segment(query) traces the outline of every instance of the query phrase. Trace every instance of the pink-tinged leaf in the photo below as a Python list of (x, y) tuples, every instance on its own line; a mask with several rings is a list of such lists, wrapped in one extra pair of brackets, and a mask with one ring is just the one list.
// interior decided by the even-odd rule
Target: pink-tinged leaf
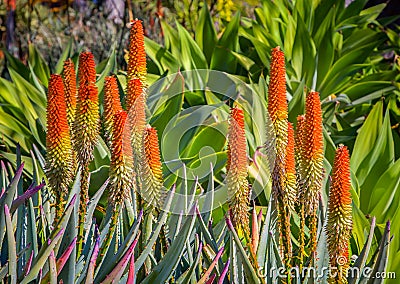
[(212, 284), (214, 281), (216, 277), (216, 276), (215, 272), (211, 277), (206, 283), (207, 284)]
[(229, 216), (230, 214), (230, 212), (228, 212), (227, 216), (225, 218), (227, 225), (229, 230), (233, 231), (235, 230), (233, 226), (232, 221), (231, 221)]
[(134, 262), (135, 258), (134, 257), (134, 253), (132, 253), (130, 261), (129, 271), (128, 275), (127, 284), (134, 284), (136, 280), (135, 277), (135, 266)]
[(88, 284), (93, 283), (94, 281), (94, 272), (97, 258), (99, 251), (100, 246), (99, 245), (100, 241), (100, 237), (99, 235), (96, 239), (95, 246), (93, 250), (92, 256), (91, 256), (86, 279), (85, 283)]
[(230, 260), (229, 257), (224, 267), (218, 282), (218, 284), (223, 284), (223, 283), (228, 271), (230, 263)]
[(54, 251), (52, 250), (49, 257), (49, 268), (50, 282), (48, 283), (54, 284), (52, 283), (57, 284), (57, 274), (58, 276), (56, 265), (56, 260), (54, 255)]
[(68, 260), (76, 244), (77, 238), (76, 236), (71, 243), (66, 249), (59, 259), (57, 261), (57, 271), (61, 272), (61, 271)]
[(24, 272), (24, 276), (25, 276), (29, 273), (31, 266), (34, 254), (34, 251), (32, 250), (29, 258), (23, 270)]
[(206, 282), (214, 268), (222, 254), (224, 250), (223, 246), (218, 252), (210, 266), (199, 281), (198, 282), (199, 284), (202, 283), (208, 283)]
[(12, 203), (10, 211), (12, 213), (14, 213), (17, 208), (21, 205), (28, 199), (31, 197), (41, 189), (44, 187), (45, 183), (42, 183), (37, 186), (32, 188), (32, 186), (29, 187), (28, 190), (14, 200)]
[(251, 242), (251, 246), (254, 254), (256, 254), (259, 242), (259, 229), (257, 215), (257, 214), (254, 202), (253, 204), (252, 217), (252, 223)]
[(113, 281), (118, 281), (121, 277), (130, 259), (134, 249), (138, 241), (138, 238), (136, 238), (125, 254), (111, 272), (111, 273), (107, 275), (105, 280), (100, 283), (105, 284), (110, 284), (115, 282)]

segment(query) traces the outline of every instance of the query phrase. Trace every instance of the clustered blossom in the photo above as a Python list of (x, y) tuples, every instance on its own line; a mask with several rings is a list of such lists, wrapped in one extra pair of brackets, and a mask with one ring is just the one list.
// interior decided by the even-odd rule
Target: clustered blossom
[(114, 117), (115, 114), (122, 110), (119, 93), (117, 81), (115, 76), (106, 76), (104, 83), (104, 117), (103, 119), (105, 135), (108, 143), (111, 144), (113, 131)]
[(72, 157), (72, 149), (66, 109), (62, 77), (59, 75), (53, 74), (50, 78), (47, 99), (47, 129), (46, 144), (47, 152), (45, 169), (49, 185), (53, 192), (56, 198), (56, 219), (60, 218), (68, 193), (68, 189), (73, 177), (73, 172), (72, 168), (73, 162)]
[(332, 268), (336, 268), (337, 274), (333, 277), (329, 279), (329, 283), (347, 283), (346, 277), (350, 262), (349, 257), (349, 240), (351, 236), (352, 224), (351, 194), (350, 191), (351, 186), (350, 167), (349, 153), (346, 146), (340, 145), (336, 151), (335, 156), (332, 173), (332, 179), (330, 187), (328, 207), (328, 218), (326, 230), (330, 265)]
[(227, 181), (229, 206), (231, 219), (235, 227), (239, 232), (243, 231), (244, 233), (249, 234), (249, 221), (248, 210), (250, 199), (249, 201), (250, 193), (249, 184), (247, 180), (247, 162), (246, 141), (244, 123), (244, 117), (243, 110), (237, 107), (232, 108), (229, 122), (228, 143), (228, 150)]

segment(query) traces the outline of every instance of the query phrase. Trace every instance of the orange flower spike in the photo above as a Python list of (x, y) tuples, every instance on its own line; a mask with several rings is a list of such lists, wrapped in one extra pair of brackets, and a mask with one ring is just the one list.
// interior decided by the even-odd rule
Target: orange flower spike
[(249, 218), (248, 213), (250, 189), (247, 179), (247, 164), (246, 141), (244, 123), (244, 116), (243, 111), (237, 107), (231, 108), (231, 114), (229, 122), (228, 143), (228, 158), (227, 175), (228, 197), (231, 220), (236, 229), (239, 233), (243, 232), (248, 235), (249, 233)]
[(143, 143), (143, 155), (144, 157), (141, 161), (141, 171), (142, 184), (141, 193), (147, 205), (151, 207), (157, 205), (162, 205), (164, 201), (164, 196), (162, 192), (163, 181), (162, 168), (159, 146), (158, 138), (156, 129), (151, 127), (152, 126), (147, 126), (144, 132)]
[(78, 73), (79, 79), (79, 88), (83, 85), (87, 85), (91, 83), (95, 83), (96, 81), (96, 73), (94, 57), (92, 53), (90, 52), (82, 52), (79, 57)]
[(120, 100), (118, 86), (117, 81), (115, 76), (109, 76), (105, 78), (104, 87), (104, 123), (105, 135), (108, 143), (111, 144), (112, 138), (114, 118), (114, 115), (118, 113), (122, 108)]
[(323, 162), (324, 154), (323, 135), (322, 114), (320, 98), (318, 92), (310, 92), (306, 99), (306, 110), (304, 126), (302, 131), (301, 154), (302, 165), (301, 174), (302, 179), (301, 184), (302, 197), (306, 204), (306, 215), (312, 215), (318, 206), (318, 196), (321, 189), (323, 176)]
[(128, 81), (134, 78), (139, 78), (145, 86), (147, 72), (146, 67), (146, 56), (144, 44), (144, 36), (142, 22), (141, 20), (136, 19), (131, 22), (131, 27), (129, 39), (128, 69)]
[(124, 198), (129, 197), (129, 191), (133, 186), (133, 180), (134, 176), (132, 150), (130, 140), (130, 134), (129, 123), (127, 123), (127, 113), (121, 109), (115, 113), (113, 121), (113, 133), (111, 149), (112, 155), (111, 154), (110, 173), (110, 202), (118, 206), (122, 204)]
[(130, 191), (134, 186), (134, 180), (135, 174), (133, 164), (132, 150), (130, 140), (130, 126), (127, 120), (127, 113), (121, 109), (114, 114), (113, 123), (111, 150), (111, 161), (109, 171), (110, 180), (108, 200), (110, 205), (113, 207), (110, 226), (100, 251), (103, 256), (109, 247), (118, 223), (118, 218), (125, 198), (130, 198)]
[(271, 50), (272, 51), (270, 69), (270, 77), (268, 93), (268, 112), (274, 124), (276, 120), (283, 120), (287, 119), (288, 112), (288, 108), (286, 96), (286, 77), (285, 60), (283, 51), (281, 51), (279, 46)]
[(332, 178), (330, 187), (328, 207), (328, 218), (326, 230), (327, 236), (328, 249), (331, 267), (337, 267), (337, 275), (333, 278), (329, 279), (329, 283), (346, 283), (346, 276), (349, 265), (349, 249), (348, 247), (352, 229), (352, 211), (351, 204), (352, 200), (350, 191), (351, 187), (350, 162), (348, 150), (346, 146), (340, 145), (336, 151), (332, 173)]
[(142, 84), (141, 80), (137, 78), (132, 78), (134, 79), (129, 80), (127, 89), (126, 106), (127, 110), (129, 111), (135, 104), (136, 99), (141, 95), (143, 91)]
[(68, 189), (73, 177), (72, 167), (73, 163), (72, 156), (72, 150), (69, 127), (68, 124), (62, 77), (59, 75), (54, 74), (50, 77), (47, 100), (47, 126), (46, 145), (47, 153), (45, 170), (49, 185), (56, 197), (56, 202), (57, 206), (56, 211), (56, 219), (61, 216), (64, 204), (68, 193)]
[(324, 152), (323, 142), (322, 114), (320, 98), (318, 92), (311, 91), (306, 99), (306, 108), (303, 145), (302, 148), (304, 151), (304, 159), (309, 160), (314, 159), (319, 160), (323, 159), (323, 150)]
[(67, 117), (69, 125), (72, 129), (72, 125), (75, 117), (75, 113), (77, 96), (77, 88), (76, 79), (75, 66), (72, 60), (70, 58), (64, 61), (63, 70), (63, 77), (64, 89), (66, 105)]
[(144, 139), (145, 143), (145, 153), (146, 161), (150, 168), (154, 176), (155, 177), (160, 181), (162, 181), (162, 168), (160, 160), (160, 152), (158, 142), (157, 130), (155, 128), (148, 126), (145, 131)]

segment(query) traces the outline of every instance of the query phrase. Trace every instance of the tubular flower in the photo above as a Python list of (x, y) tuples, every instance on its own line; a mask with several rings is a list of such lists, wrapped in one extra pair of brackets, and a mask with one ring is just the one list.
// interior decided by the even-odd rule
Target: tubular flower
[(351, 196), (350, 189), (351, 183), (350, 178), (350, 168), (349, 153), (346, 146), (340, 145), (336, 151), (332, 174), (332, 178), (329, 195), (328, 210), (328, 218), (326, 230), (329, 256), (331, 268), (336, 268), (336, 276), (329, 278), (329, 283), (347, 283), (346, 277), (349, 266), (349, 251), (348, 244), (351, 236), (352, 224)]
[(288, 140), (286, 152), (285, 163), (285, 173), (286, 177), (285, 182), (286, 182), (285, 191), (285, 197), (284, 195), (285, 203), (290, 210), (294, 211), (294, 207), (296, 199), (296, 172), (295, 163), (294, 132), (292, 124), (288, 122)]
[(129, 123), (127, 120), (127, 113), (122, 109), (114, 114), (113, 124), (111, 150), (111, 160), (109, 174), (110, 178), (109, 193), (108, 199), (111, 206), (112, 212), (110, 227), (101, 249), (101, 254), (103, 255), (110, 244), (118, 223), (118, 217), (123, 204), (124, 199), (130, 198), (130, 191), (132, 187), (134, 187), (134, 174), (132, 151), (130, 139), (130, 134)]
[(313, 215), (318, 206), (318, 195), (322, 185), (323, 173), (323, 166), (324, 148), (323, 141), (322, 118), (322, 113), (319, 95), (317, 92), (310, 92), (306, 99), (306, 110), (304, 126), (302, 131), (301, 154), (301, 159), (302, 163), (300, 172), (302, 180), (301, 183), (300, 196), (306, 204), (306, 215)]
[(244, 123), (244, 117), (243, 110), (236, 107), (232, 108), (229, 122), (228, 143), (228, 164), (227, 169), (228, 203), (229, 201), (230, 214), (233, 224), (238, 232), (243, 232), (248, 235), (249, 233), (249, 221), (248, 210), (250, 193), (249, 184), (247, 180), (247, 164), (246, 143)]
[(77, 104), (73, 129), (73, 135), (74, 147), (81, 170), (81, 187), (80, 194), (79, 217), (78, 246), (77, 244), (79, 254), (83, 247), (83, 233), (88, 200), (89, 180), (89, 163), (94, 159), (93, 151), (98, 139), (99, 131), (99, 112), (98, 91), (95, 84), (96, 78), (95, 64), (93, 56), (90, 52), (82, 52), (79, 57), (78, 75), (79, 81)]
[(91, 83), (95, 83), (96, 81), (96, 74), (94, 57), (92, 53), (90, 52), (82, 52), (79, 57), (78, 73), (79, 79), (79, 88), (83, 85), (87, 85)]
[(295, 136), (295, 151), (296, 163), (298, 171), (299, 174), (301, 161), (302, 155), (301, 156), (302, 143), (302, 134), (304, 130), (305, 119), (305, 115), (299, 115), (297, 118), (297, 124)]
[(57, 206), (56, 211), (56, 220), (60, 218), (68, 193), (68, 188), (73, 179), (72, 164), (73, 166), (72, 153), (72, 149), (70, 135), (67, 118), (66, 105), (64, 95), (63, 84), (61, 76), (53, 74), (50, 78), (47, 101), (47, 126), (46, 147), (47, 151), (46, 162), (46, 175), (48, 179), (49, 185), (53, 192), (56, 198), (56, 202)]
[(98, 138), (99, 130), (99, 114), (98, 91), (96, 86), (93, 82), (88, 85), (79, 88), (76, 115), (74, 125), (74, 142), (75, 150), (77, 153), (78, 158), (81, 165), (90, 163), (93, 158), (93, 150)]
[(283, 51), (281, 51), (279, 46), (272, 50), (270, 70), (270, 77), (268, 93), (268, 112), (274, 124), (276, 120), (283, 120), (287, 119), (288, 111), (287, 112), (286, 87), (286, 79), (285, 60)]
[(291, 165), (286, 166), (287, 161), (291, 163), (292, 154), (288, 156), (287, 152), (293, 148), (293, 140), (288, 145), (288, 131), (293, 132), (292, 127), (288, 125), (288, 114), (286, 96), (286, 75), (284, 54), (279, 47), (272, 49), (270, 72), (270, 77), (268, 93), (268, 112), (272, 122), (275, 134), (275, 159), (272, 174), (272, 190), (273, 198), (277, 208), (279, 233), (281, 242), (280, 247), (281, 254), (284, 259), (286, 266), (290, 266), (292, 251), (290, 225), (290, 210), (293, 209), (294, 199), (293, 192), (295, 188), (292, 177), (293, 172), (285, 173), (288, 167), (292, 170)]
[(127, 119), (127, 113), (121, 109), (114, 115), (113, 130), (113, 135), (111, 147), (112, 156), (111, 154), (110, 173), (110, 195), (109, 202), (119, 207), (122, 203), (124, 198), (128, 198), (130, 190), (133, 186), (133, 180), (134, 176), (132, 150), (130, 142), (130, 136), (129, 123), (126, 123)]
[(115, 76), (109, 76), (105, 78), (104, 87), (104, 125), (105, 135), (109, 146), (112, 142), (113, 131), (114, 117), (115, 114), (122, 110), (119, 94), (117, 82)]
[(131, 27), (129, 39), (128, 69), (127, 71), (128, 77), (128, 82), (133, 78), (139, 78), (145, 85), (147, 72), (146, 67), (146, 56), (144, 44), (144, 36), (142, 22), (141, 20), (136, 19), (131, 22)]
[(323, 138), (322, 113), (319, 95), (317, 92), (310, 92), (306, 99), (304, 128), (302, 130), (300, 156), (300, 172), (299, 193), (299, 197), (301, 204), (301, 215), (309, 219), (308, 224), (310, 231), (310, 244), (311, 252), (315, 252), (316, 248), (317, 222), (317, 215), (318, 201), (323, 179), (323, 163), (324, 151)]
[(128, 111), (130, 110), (132, 106), (134, 106), (136, 100), (143, 92), (142, 84), (141, 80), (137, 78), (132, 78), (128, 83), (127, 91), (126, 104), (126, 108)]
[(144, 133), (143, 141), (143, 147), (144, 159), (142, 159), (141, 167), (142, 187), (142, 195), (147, 204), (151, 206), (155, 206), (158, 204), (163, 204), (164, 200), (162, 192), (163, 181), (161, 160), (157, 133), (156, 129), (151, 127), (152, 126), (147, 126)]
[[(142, 159), (143, 141), (143, 137), (146, 126), (146, 116), (145, 112), (146, 100), (145, 101), (146, 96), (144, 90), (140, 93), (135, 93), (135, 96), (129, 94), (127, 98), (128, 99), (127, 103), (129, 119), (131, 125), (131, 129), (132, 133), (131, 136), (134, 155), (135, 160), (137, 165), (139, 165)], [(136, 86), (138, 81), (134, 79), (128, 82), (128, 91)]]
[(77, 95), (77, 90), (76, 79), (75, 66), (72, 59), (68, 58), (64, 63), (63, 68), (63, 75), (64, 91), (66, 104), (66, 108), (68, 123), (70, 128), (72, 128), (73, 123), (75, 116), (76, 103)]

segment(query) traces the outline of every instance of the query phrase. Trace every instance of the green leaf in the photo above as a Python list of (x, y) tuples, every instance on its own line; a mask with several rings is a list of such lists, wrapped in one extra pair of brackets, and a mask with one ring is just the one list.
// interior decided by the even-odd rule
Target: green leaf
[(203, 69), (207, 69), (208, 65), (205, 57), (202, 51), (198, 45), (193, 39), (188, 32), (182, 25), (177, 22), (176, 25), (177, 25), (180, 42), (181, 58), (181, 63), (185, 70)]
[(233, 73), (235, 72), (237, 63), (236, 57), (230, 51), (237, 52), (239, 48), (239, 36), (238, 32), (240, 20), (240, 13), (237, 13), (234, 18), (230, 21), (223, 34), (219, 40), (215, 48), (211, 61), (210, 68), (214, 70), (218, 70)]
[(145, 37), (145, 45), (146, 53), (153, 61), (157, 66), (159, 70), (160, 74), (162, 74), (169, 70), (170, 75), (178, 71), (180, 66), (179, 62), (168, 50), (149, 38)]
[(200, 12), (196, 27), (195, 35), (195, 39), (199, 47), (203, 52), (208, 64), (210, 64), (213, 52), (214, 52), (215, 46), (217, 42), (217, 35), (215, 30), (213, 21), (211, 16), (206, 2), (204, 2), (203, 7)]
[(360, 129), (356, 139), (353, 151), (351, 157), (351, 169), (355, 172), (357, 171), (361, 163), (374, 147), (380, 130), (382, 126), (383, 120), (383, 101), (378, 101), (372, 109), (367, 118)]
[(8, 207), (6, 203), (4, 206), (4, 211), (6, 222), (7, 239), (8, 245), (8, 254), (9, 258), (8, 261), (8, 273), (11, 278), (10, 281), (11, 284), (16, 284), (17, 282), (17, 259), (16, 246), (16, 242), (14, 237), (14, 233), (10, 212)]
[(169, 249), (160, 262), (153, 268), (151, 272), (141, 283), (164, 283), (168, 281), (175, 269), (184, 251), (186, 243), (193, 229), (194, 224), (196, 215), (195, 212), (195, 207), (193, 207), (190, 213), (188, 218), (183, 226), (180, 231), (178, 236), (174, 240)]

